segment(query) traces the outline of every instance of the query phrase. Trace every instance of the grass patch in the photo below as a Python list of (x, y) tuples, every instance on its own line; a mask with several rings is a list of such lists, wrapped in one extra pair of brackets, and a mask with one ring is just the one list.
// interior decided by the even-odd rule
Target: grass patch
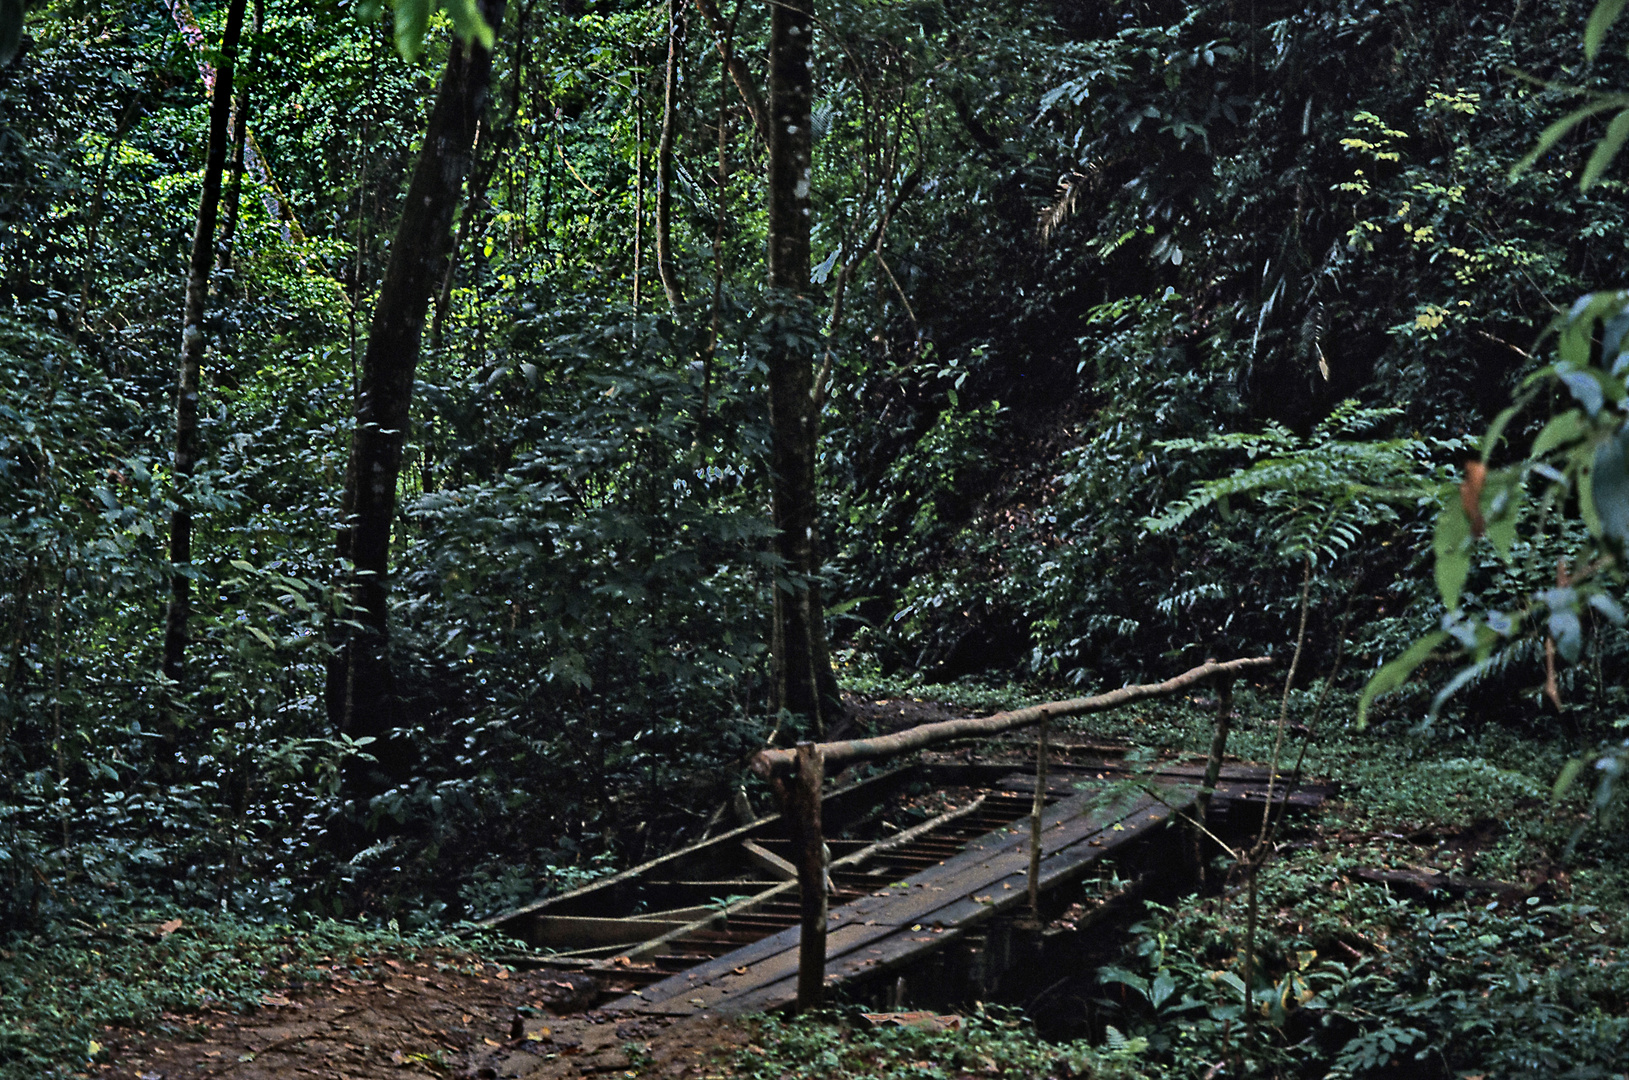
[(0, 948), (0, 1080), (36, 1080), (77, 1075), (105, 1057), (100, 1045), (107, 1028), (141, 1028), (171, 1036), (189, 1034), (189, 1017), (205, 1009), (245, 1011), (271, 990), (359, 976), (368, 959), (386, 955), (411, 960), (428, 954), (440, 956), (448, 967), (473, 971), (478, 962), (473, 952), (499, 945), (434, 931), (403, 933), (394, 929), (326, 919), (305, 919), (282, 925), (255, 925), (216, 911), (171, 909), (111, 915), (101, 922), (56, 922), (34, 934), (14, 936)]
[(1083, 1041), (1057, 1044), (1042, 1041), (1016, 1013), (992, 1008), (963, 1017), (957, 1030), (892, 1026), (872, 1027), (856, 1016), (828, 1014), (784, 1020), (769, 1015), (758, 1020), (754, 1040), (735, 1054), (732, 1074), (742, 1080), (948, 1080), (973, 1077), (1032, 1078), (1079, 1078), (1083, 1080), (1139, 1080), (1160, 1075), (1141, 1060), (1147, 1043), (1112, 1032), (1101, 1048)]

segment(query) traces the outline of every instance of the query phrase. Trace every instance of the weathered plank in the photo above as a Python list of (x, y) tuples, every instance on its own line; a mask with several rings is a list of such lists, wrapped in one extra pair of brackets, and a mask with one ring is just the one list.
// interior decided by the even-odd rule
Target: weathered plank
[[(874, 976), (949, 944), (986, 920), (1026, 903), (1027, 865), (1020, 865), (1000, 879), (989, 881), (985, 887), (908, 921), (875, 921), (886, 932), (853, 939), (843, 950), (829, 950), (825, 976), (833, 984), (863, 975)], [(1044, 892), (1079, 876), (1096, 859), (1169, 820), (1171, 812), (1157, 800), (1144, 799), (1131, 813), (1094, 834), (1109, 833), (1101, 848), (1090, 845), (1093, 832), (1084, 832), (1041, 860), (1041, 886)], [(795, 984), (775, 967), (760, 964), (735, 977), (744, 982), (763, 971), (763, 981), (754, 989), (733, 988), (732, 994), (705, 998), (708, 1007), (733, 1014), (778, 1008), (789, 1003), (795, 994)], [(1182, 806), (1191, 800), (1197, 788), (1164, 795), (1167, 802)]]
[[(872, 963), (874, 955), (903, 956), (942, 944), (967, 928), (1023, 900), (1024, 891), (1000, 886), (1024, 878), (1028, 859), (1028, 836), (1002, 829), (975, 840), (962, 852), (907, 878), (901, 887), (885, 889), (833, 910), (828, 928), (827, 977), (840, 979)], [(610, 1006), (634, 1011), (681, 1012), (709, 1009), (738, 1012), (767, 1007), (763, 1003), (795, 991), (798, 933), (795, 927), (651, 986)], [(1130, 805), (1098, 806), (1099, 792), (1083, 792), (1049, 807), (1042, 818), (1042, 888), (1055, 887), (1094, 860), (1170, 815), (1165, 803), (1185, 805), (1197, 790), (1191, 786), (1162, 793), (1164, 802), (1145, 795)], [(922, 929), (925, 924), (938, 924), (939, 933)], [(867, 952), (844, 963), (857, 949)]]

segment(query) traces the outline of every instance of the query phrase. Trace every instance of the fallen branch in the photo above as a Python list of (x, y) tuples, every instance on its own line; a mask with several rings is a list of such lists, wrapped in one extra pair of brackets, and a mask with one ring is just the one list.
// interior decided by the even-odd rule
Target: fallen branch
[[(1255, 657), (1222, 662), (1209, 661), (1163, 683), (1129, 686), (1090, 697), (1051, 702), (981, 718), (966, 718), (927, 724), (882, 737), (828, 743), (820, 745), (829, 773), (855, 762), (890, 757), (956, 739), (993, 735), (1036, 724), (1046, 719), (1103, 711), (1140, 700), (1168, 696), (1216, 677), (1235, 677), (1245, 671), (1271, 666), (1275, 662), (1273, 657)], [(792, 769), (796, 751), (786, 749), (760, 750), (751, 760), (752, 771), (762, 777), (788, 775)]]

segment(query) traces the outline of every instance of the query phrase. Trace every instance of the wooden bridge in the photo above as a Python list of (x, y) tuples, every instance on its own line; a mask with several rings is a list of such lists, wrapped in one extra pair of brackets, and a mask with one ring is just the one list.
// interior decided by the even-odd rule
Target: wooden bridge
[[(899, 1005), (907, 976), (944, 994), (953, 981), (962, 997), (981, 996), (1024, 958), (989, 944), (1017, 927), (1037, 943), (1051, 933), (1046, 924), (1075, 903), (1083, 909), (1067, 928), (1076, 934), (1099, 912), (1156, 891), (1172, 897), (1195, 881), (1195, 833), (1172, 825), (1191, 813), (1204, 771), (1203, 761), (1170, 761), (1140, 768), (1100, 753), (1055, 746), (1041, 821), (1040, 922), (1030, 914), (1027, 890), (1035, 772), (1020, 761), (935, 754), (831, 793), (824, 800), (831, 859), (824, 983), (882, 1004)], [(586, 968), (627, 992), (605, 1008), (643, 1014), (744, 1013), (787, 1006), (796, 998), (800, 940), (796, 871), (786, 825), (777, 814), (593, 885), (488, 921), (517, 936), (563, 950), (551, 963)], [(1268, 787), (1265, 767), (1230, 764), (1224, 767), (1206, 821), (1211, 830), (1226, 835), (1259, 823)], [(951, 805), (914, 826), (888, 830), (901, 802), (913, 789), (940, 792)], [(1130, 875), (1107, 902), (1080, 887), (1110, 861)], [(1283, 776), (1275, 783), (1274, 804), (1313, 807), (1326, 795), (1321, 784), (1287, 788)], [(959, 955), (978, 970), (945, 975), (946, 958)]]

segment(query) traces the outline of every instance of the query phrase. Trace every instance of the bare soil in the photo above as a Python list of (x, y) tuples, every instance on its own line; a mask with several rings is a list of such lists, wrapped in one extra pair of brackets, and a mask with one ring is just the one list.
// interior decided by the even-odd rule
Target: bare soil
[(267, 995), (260, 1007), (246, 1014), (211, 1011), (164, 1017), (166, 1029), (187, 1031), (187, 1038), (110, 1028), (103, 1041), (111, 1058), (95, 1075), (115, 1080), (175, 1080), (198, 1077), (230, 1077), (234, 1080), (293, 1080), (310, 1076), (335, 1080), (396, 1080), (419, 1075), (463, 1080), (635, 1076), (682, 1078), (720, 1072), (718, 1064), (749, 1037), (747, 1026), (707, 1016), (671, 1021), (619, 1017), (584, 1008), (600, 995), (592, 979), (582, 974), (550, 970), (516, 972), (458, 957), (407, 962), (386, 958), (344, 965), (350, 975), (302, 989)]

